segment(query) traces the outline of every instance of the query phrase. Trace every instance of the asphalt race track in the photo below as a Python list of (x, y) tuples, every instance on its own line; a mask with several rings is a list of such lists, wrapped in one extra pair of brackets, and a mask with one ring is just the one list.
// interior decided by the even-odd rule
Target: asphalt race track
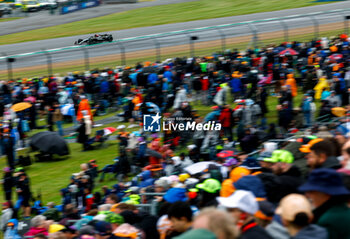
[[(350, 8), (350, 1), (344, 1), (331, 4), (308, 7), (303, 8), (261, 13), (239, 16), (221, 18), (181, 23), (162, 25), (150, 27), (138, 28), (111, 32), (116, 40), (140, 36), (176, 31), (227, 24), (290, 16), (339, 9)], [(45, 49), (54, 49), (63, 47), (72, 46), (76, 39), (87, 37), (87, 34), (82, 36), (78, 36), (61, 38), (7, 45), (0, 46), (0, 53), (5, 53), (10, 55), (38, 51)], [(199, 37), (199, 41), (207, 41), (221, 39), (218, 30), (207, 30), (199, 32), (193, 33), (187, 35), (183, 34), (168, 36), (157, 39), (162, 47), (181, 45), (188, 43), (190, 35), (195, 35)], [(105, 44), (89, 47), (89, 53), (90, 57), (118, 54), (121, 51), (116, 43)], [(151, 38), (147, 39), (128, 41), (122, 41), (127, 52), (150, 49), (154, 48), (155, 41)], [(33, 55), (19, 58), (13, 66), (14, 68), (47, 64), (45, 55)], [(84, 55), (82, 50), (75, 49), (53, 54), (53, 62), (61, 62), (82, 59)], [(263, 33), (281, 30), (284, 29), (279, 21), (271, 21), (269, 22), (262, 22), (253, 24), (258, 30), (259, 33)], [(250, 35), (252, 30), (246, 25), (241, 25), (233, 28), (227, 28), (223, 30), (226, 37), (234, 37)], [(289, 29), (313, 26), (311, 17), (302, 18), (284, 20)], [(338, 22), (343, 22), (344, 16), (337, 13), (328, 13), (330, 14), (314, 17), (319, 20), (319, 24), (326, 24)], [(0, 59), (0, 70), (6, 69), (7, 65), (5, 59)], [(350, 12), (346, 14), (350, 16)]]

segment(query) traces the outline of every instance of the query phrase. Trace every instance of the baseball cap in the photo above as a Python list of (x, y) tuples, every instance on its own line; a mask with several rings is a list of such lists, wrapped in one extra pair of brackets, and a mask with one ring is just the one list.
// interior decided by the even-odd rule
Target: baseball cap
[(258, 203), (255, 198), (252, 192), (243, 190), (236, 190), (231, 196), (227, 197), (217, 197), (218, 204), (226, 208), (237, 208), (244, 212), (254, 215), (258, 210), (259, 208)]
[(279, 156), (279, 162), (287, 163), (289, 164), (293, 163), (294, 159), (293, 154), (290, 152), (286, 150), (282, 150), (282, 152)]
[(259, 161), (265, 161), (265, 159), (270, 159), (272, 156), (272, 152), (266, 151), (264, 151), (260, 153), (257, 159)]
[(251, 170), (258, 169), (262, 168), (261, 167), (258, 161), (253, 157), (250, 157), (246, 158), (240, 166), (241, 167)]
[(238, 164), (238, 160), (232, 157), (230, 157), (226, 159), (224, 164), (222, 165), (228, 167), (233, 165), (237, 165)]
[(266, 220), (271, 221), (273, 218), (275, 212), (275, 208), (273, 204), (271, 202), (264, 200), (260, 201), (258, 201), (259, 209), (255, 214), (254, 216), (263, 220)]
[(179, 176), (179, 181), (181, 182), (185, 182), (189, 177), (190, 179), (190, 175), (186, 173), (181, 174)]
[(322, 141), (324, 140), (321, 138), (315, 138), (317, 139), (313, 139), (306, 144), (307, 145), (302, 145), (299, 149), (301, 152), (306, 153), (310, 153), (311, 151), (311, 149), (310, 149), (313, 145)]
[(215, 193), (219, 190), (221, 189), (221, 184), (218, 180), (210, 178), (208, 179), (206, 179), (203, 183), (199, 184), (196, 185), (196, 187), (205, 191), (209, 193)]
[(112, 224), (116, 224), (120, 225), (124, 223), (124, 219), (123, 216), (120, 215), (115, 213), (112, 213), (108, 214), (105, 220), (107, 222)]
[(112, 228), (110, 223), (103, 221), (99, 221), (94, 225), (95, 229), (99, 235), (104, 236), (108, 235), (112, 233)]
[(306, 197), (300, 194), (291, 194), (286, 196), (281, 200), (281, 201), (277, 209), (276, 210), (276, 214), (278, 214), (284, 219), (288, 221), (293, 221), (298, 213), (302, 213), (302, 212), (306, 214), (310, 217), (312, 216), (312, 211), (311, 206), (309, 202)]
[(280, 155), (284, 152), (281, 150), (274, 150), (272, 153), (271, 157), (269, 158), (264, 158), (263, 162), (264, 161), (266, 162), (277, 163), (279, 160)]
[(51, 224), (49, 227), (49, 233), (53, 233), (63, 230), (65, 227), (63, 225), (57, 224)]

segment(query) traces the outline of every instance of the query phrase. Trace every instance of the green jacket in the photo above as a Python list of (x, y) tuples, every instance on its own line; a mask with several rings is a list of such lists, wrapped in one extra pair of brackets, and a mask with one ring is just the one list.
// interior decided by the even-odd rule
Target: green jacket
[(217, 237), (212, 232), (205, 229), (193, 229), (184, 233), (179, 236), (178, 236), (173, 239), (217, 239)]
[(317, 222), (318, 225), (323, 227), (327, 229), (328, 233), (328, 238), (331, 239), (350, 239), (350, 209), (347, 205), (343, 203), (344, 204), (338, 204), (331, 207), (323, 214), (322, 215)]

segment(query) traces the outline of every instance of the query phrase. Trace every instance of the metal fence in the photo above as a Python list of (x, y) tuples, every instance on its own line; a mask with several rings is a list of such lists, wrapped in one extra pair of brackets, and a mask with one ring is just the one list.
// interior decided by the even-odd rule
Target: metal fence
[(324, 36), (336, 35), (342, 33), (349, 33), (350, 8), (341, 10), (335, 10), (304, 15), (296, 15), (279, 18), (275, 18), (199, 28), (130, 38), (118, 39), (110, 43), (104, 43), (88, 46), (72, 46), (49, 50), (44, 48), (40, 51), (15, 55), (3, 52), (0, 58), (0, 70), (7, 70), (8, 74), (8, 79), (15, 79), (16, 68), (22, 68), (36, 66), (43, 66), (46, 70), (48, 75), (52, 75), (55, 71), (56, 64), (67, 62), (74, 62), (75, 70), (89, 70), (95, 67), (109, 59), (109, 64), (118, 65), (125, 65), (134, 63), (140, 60), (151, 60), (160, 61), (167, 58), (177, 56), (200, 56), (219, 51), (224, 51), (229, 48), (245, 49), (248, 48), (257, 48), (272, 43), (290, 42), (295, 40), (300, 41), (315, 39)]

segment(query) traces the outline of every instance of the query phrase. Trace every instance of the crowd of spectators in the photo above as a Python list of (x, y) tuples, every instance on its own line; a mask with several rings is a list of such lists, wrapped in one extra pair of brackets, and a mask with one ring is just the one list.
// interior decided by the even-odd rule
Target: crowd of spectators
[[(343, 34), (338, 37), (322, 39), (303, 43), (294, 42), (243, 51), (233, 50), (206, 57), (169, 59), (158, 63), (145, 62), (129, 67), (70, 73), (63, 77), (58, 75), (47, 77), (0, 82), (0, 115), (3, 115), (0, 136), (0, 150), (7, 158), (8, 167), (4, 169), (3, 185), (5, 196), (0, 224), (6, 238), (86, 238), (174, 238), (178, 239), (195, 238), (242, 239), (258, 238), (293, 239), (318, 238), (343, 239), (350, 238), (350, 230), (346, 227), (350, 222), (349, 194), (350, 154), (348, 111), (350, 78), (350, 49), (348, 36)], [(79, 172), (72, 175), (67, 186), (60, 190), (62, 200), (57, 206), (51, 202), (45, 207), (39, 197), (32, 206), (28, 170), (17, 167), (16, 148), (26, 147), (26, 133), (41, 127), (38, 121), (46, 120), (48, 130), (64, 135), (63, 122), (70, 121), (75, 124), (78, 133), (77, 142), (81, 143), (83, 151), (92, 150), (89, 141), (95, 121), (93, 116), (107, 113), (111, 110), (119, 110), (116, 119), (124, 124), (118, 127), (118, 154), (111, 165), (98, 166), (98, 158), (81, 165)], [(157, 114), (174, 119), (171, 123), (195, 122), (200, 123), (216, 122), (221, 124), (221, 130), (205, 130), (146, 132), (142, 126), (144, 114)], [(97, 188), (109, 173), (117, 183), (111, 188), (104, 186)], [(14, 113), (13, 105), (27, 101), (33, 106)], [(126, 123), (139, 129), (130, 133)], [(17, 193), (17, 202), (11, 197), (14, 187)], [(153, 213), (141, 205), (153, 205)], [(23, 227), (23, 220), (28, 222), (28, 228)], [(201, 115), (204, 106), (206, 114)], [(279, 139), (278, 143), (269, 140)], [(22, 221), (20, 230), (18, 220)]]

